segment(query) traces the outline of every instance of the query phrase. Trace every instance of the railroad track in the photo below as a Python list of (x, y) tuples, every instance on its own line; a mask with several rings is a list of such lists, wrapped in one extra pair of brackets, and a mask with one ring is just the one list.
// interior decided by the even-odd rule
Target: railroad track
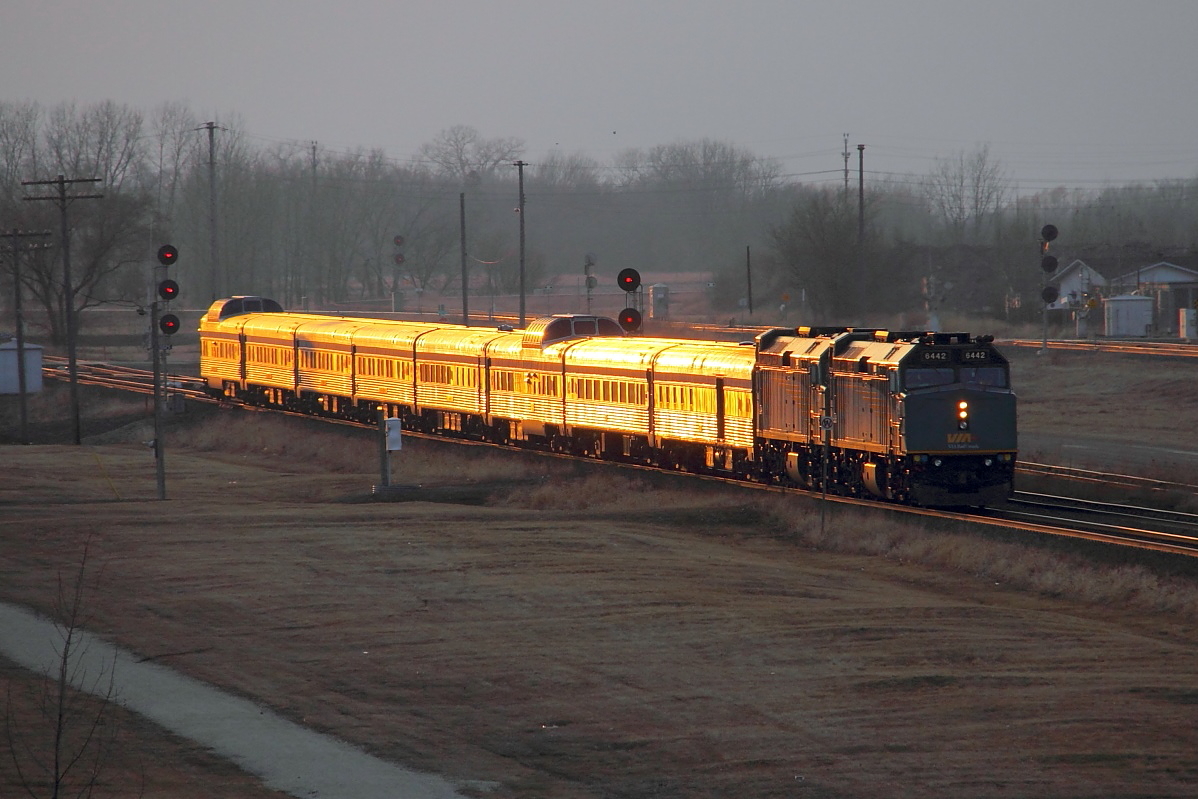
[[(1110, 340), (1092, 341), (1050, 340), (1047, 343), (1048, 349), (1057, 350), (1091, 352), (1178, 357), (1198, 357), (1198, 345), (1180, 342), (1139, 342)], [(1001, 341), (1003, 345), (1025, 348), (1043, 348), (1043, 340), (1014, 339)]]
[(1016, 467), (1016, 473), (1027, 475), (1058, 477), (1074, 482), (1153, 491), (1180, 491), (1198, 494), (1198, 486), (1186, 483), (1163, 480), (1138, 476), (1094, 471), (1062, 466), (1019, 461)]
[[(1198, 515), (1037, 494), (1017, 491), (1004, 507), (964, 512), (910, 507), (832, 495), (823, 498), (830, 502), (977, 523), (1050, 535), (1063, 536), (1189, 556), (1198, 556)], [(1049, 475), (1092, 483), (1164, 490), (1188, 490), (1198, 493), (1198, 487), (1128, 475), (1110, 474), (1053, 465), (1019, 462), (1015, 471), (1026, 474)], [(153, 395), (153, 372), (139, 368), (90, 362), (77, 362), (77, 376), (80, 384), (101, 386), (148, 395)], [(333, 422), (362, 429), (370, 426), (351, 421), (248, 406), (226, 398), (215, 398), (206, 393), (203, 380), (192, 375), (166, 375), (166, 392), (210, 404), (239, 405), (250, 410)], [(526, 452), (523, 448), (414, 432), (404, 435), (423, 439)], [(43, 377), (68, 381), (66, 358), (48, 356), (43, 358)], [(797, 492), (820, 497), (810, 492), (738, 481), (711, 475), (693, 475), (698, 478), (737, 485), (755, 490)], [(655, 467), (612, 461), (602, 463), (641, 470), (658, 471)], [(548, 457), (573, 458), (567, 455), (534, 451)]]
[(1068, 526), (1073, 535), (1101, 541), (1193, 556), (1198, 556), (1198, 514), (1166, 510), (1134, 505), (1087, 500), (1028, 492), (1016, 491), (1003, 508), (988, 509), (987, 513), (997, 518), (1024, 521), (1052, 526)]
[[(79, 384), (101, 386), (137, 393), (150, 395), (154, 393), (153, 372), (139, 368), (77, 360), (76, 371)], [(204, 381), (194, 376), (167, 374), (165, 378), (165, 389), (168, 394), (177, 394), (187, 398), (204, 401), (211, 399), (204, 390)], [(60, 356), (43, 356), (43, 378), (68, 381), (68, 359)]]

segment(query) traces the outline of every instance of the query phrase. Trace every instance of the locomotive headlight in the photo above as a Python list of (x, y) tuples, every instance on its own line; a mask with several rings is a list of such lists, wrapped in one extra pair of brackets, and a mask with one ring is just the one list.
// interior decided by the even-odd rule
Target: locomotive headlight
[(969, 426), (968, 420), (969, 414), (969, 402), (962, 400), (957, 403), (959, 420), (958, 427), (961, 430), (967, 430)]
[(942, 460), (939, 458), (937, 458), (933, 460), (933, 464), (934, 466), (938, 467), (942, 465)]
[(984, 464), (987, 468), (993, 465), (993, 461), (991, 458), (988, 458), (984, 459)]

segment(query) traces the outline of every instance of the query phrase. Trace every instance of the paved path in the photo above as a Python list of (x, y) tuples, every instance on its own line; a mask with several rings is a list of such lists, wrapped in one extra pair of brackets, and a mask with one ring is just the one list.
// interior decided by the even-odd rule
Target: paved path
[[(157, 664), (138, 662), (136, 656), (86, 633), (75, 647), (80, 656), (78, 672), (86, 684), (75, 686), (85, 691), (97, 685), (105, 692), (115, 662), (115, 696), (122, 705), (173, 732), (197, 742), (261, 778), (267, 787), (306, 799), (458, 799), (462, 796), (444, 779), (404, 769), (374, 757), (342, 741), (301, 727), (254, 703), (226, 693)], [(21, 607), (0, 603), (0, 654), (37, 673), (57, 672), (62, 633), (52, 622)]]

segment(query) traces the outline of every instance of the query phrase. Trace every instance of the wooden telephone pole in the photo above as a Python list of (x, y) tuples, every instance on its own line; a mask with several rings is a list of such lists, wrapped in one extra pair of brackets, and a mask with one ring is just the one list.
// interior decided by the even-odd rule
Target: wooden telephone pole
[(67, 195), (67, 186), (80, 183), (99, 183), (100, 178), (76, 179), (66, 179), (61, 173), (55, 180), (33, 181), (22, 181), (23, 186), (45, 185), (58, 187), (57, 194), (22, 198), (27, 201), (53, 201), (58, 204), (60, 211), (61, 241), (63, 268), (63, 304), (68, 352), (68, 363), (70, 386), (70, 396), (74, 441), (76, 445), (81, 444), (81, 424), (79, 402), (77, 359), (76, 355), (77, 337), (77, 314), (74, 304), (75, 292), (71, 276), (70, 245), (68, 214), (69, 202), (74, 200), (103, 198), (103, 194), (87, 194)]

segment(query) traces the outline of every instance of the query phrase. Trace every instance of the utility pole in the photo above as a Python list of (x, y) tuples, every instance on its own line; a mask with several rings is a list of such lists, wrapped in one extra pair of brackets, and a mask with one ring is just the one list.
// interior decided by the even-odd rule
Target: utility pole
[(466, 239), (466, 216), (465, 193), (460, 191), (459, 198), (460, 226), (460, 247), (462, 294), (462, 322), (463, 326), (469, 326), (467, 250)]
[(859, 159), (858, 223), (857, 246), (857, 272), (859, 279), (863, 277), (865, 272), (865, 210), (864, 187), (864, 144), (857, 144)]
[(864, 217), (864, 209), (865, 205), (864, 196), (864, 177), (863, 163), (865, 144), (858, 144), (857, 147), (859, 155), (859, 192), (858, 215), (858, 244), (860, 248), (864, 243), (864, 232), (865, 228)]
[(747, 291), (747, 307), (748, 313), (751, 317), (753, 313), (753, 295), (752, 290), (751, 261), (750, 246), (746, 245), (746, 269)]
[[(314, 296), (319, 282), (317, 278), (318, 270), (316, 265), (317, 257), (317, 214), (318, 200), (317, 196), (318, 184), (318, 142), (314, 139), (311, 143), (310, 166), (310, 186), (308, 210), (308, 229), (305, 241), (306, 257), (300, 266), (302, 287), (299, 294), (303, 298), (301, 306), (306, 312), (309, 308), (309, 297)], [(394, 302), (394, 293), (399, 277), (396, 270), (392, 285)]]
[(23, 251), (50, 248), (48, 243), (33, 244), (27, 247), (21, 247), (21, 239), (34, 236), (45, 238), (51, 235), (49, 230), (32, 232), (13, 229), (10, 233), (0, 234), (0, 238), (8, 238), (11, 243), (7, 251), (13, 255), (15, 332), (17, 347), (17, 357), (19, 408), (19, 442), (28, 445), (27, 392), (23, 323), (22, 290), (20, 266), (20, 258)]
[(849, 161), (850, 155), (848, 141), (849, 143), (849, 133), (843, 134), (844, 148), (843, 152), (844, 166), (844, 201), (847, 206), (849, 194)]
[(223, 272), (220, 267), (219, 258), (217, 232), (217, 207), (216, 184), (215, 155), (215, 130), (227, 130), (216, 125), (213, 121), (209, 121), (196, 130), (207, 130), (208, 134), (209, 154), (208, 166), (209, 188), (209, 255), (213, 277), (213, 301), (227, 294)]
[(519, 182), (519, 204), (518, 208), (519, 220), (519, 241), (520, 251), (519, 274), (519, 327), (524, 328), (526, 323), (525, 298), (525, 204), (523, 169), (527, 164), (520, 159), (513, 164), (518, 168)]
[(79, 403), (77, 358), (76, 354), (77, 338), (77, 324), (74, 300), (75, 295), (71, 274), (68, 213), (68, 204), (71, 200), (104, 198), (102, 194), (67, 195), (67, 185), (79, 183), (99, 183), (100, 178), (82, 178), (67, 180), (61, 173), (55, 180), (35, 181), (22, 181), (22, 186), (44, 185), (58, 187), (57, 196), (53, 195), (22, 198), (27, 201), (56, 201), (59, 207), (62, 244), (63, 277), (63, 302), (68, 352), (68, 366), (70, 386), (70, 399), (73, 422), (73, 436), (75, 445), (81, 445), (81, 423)]

